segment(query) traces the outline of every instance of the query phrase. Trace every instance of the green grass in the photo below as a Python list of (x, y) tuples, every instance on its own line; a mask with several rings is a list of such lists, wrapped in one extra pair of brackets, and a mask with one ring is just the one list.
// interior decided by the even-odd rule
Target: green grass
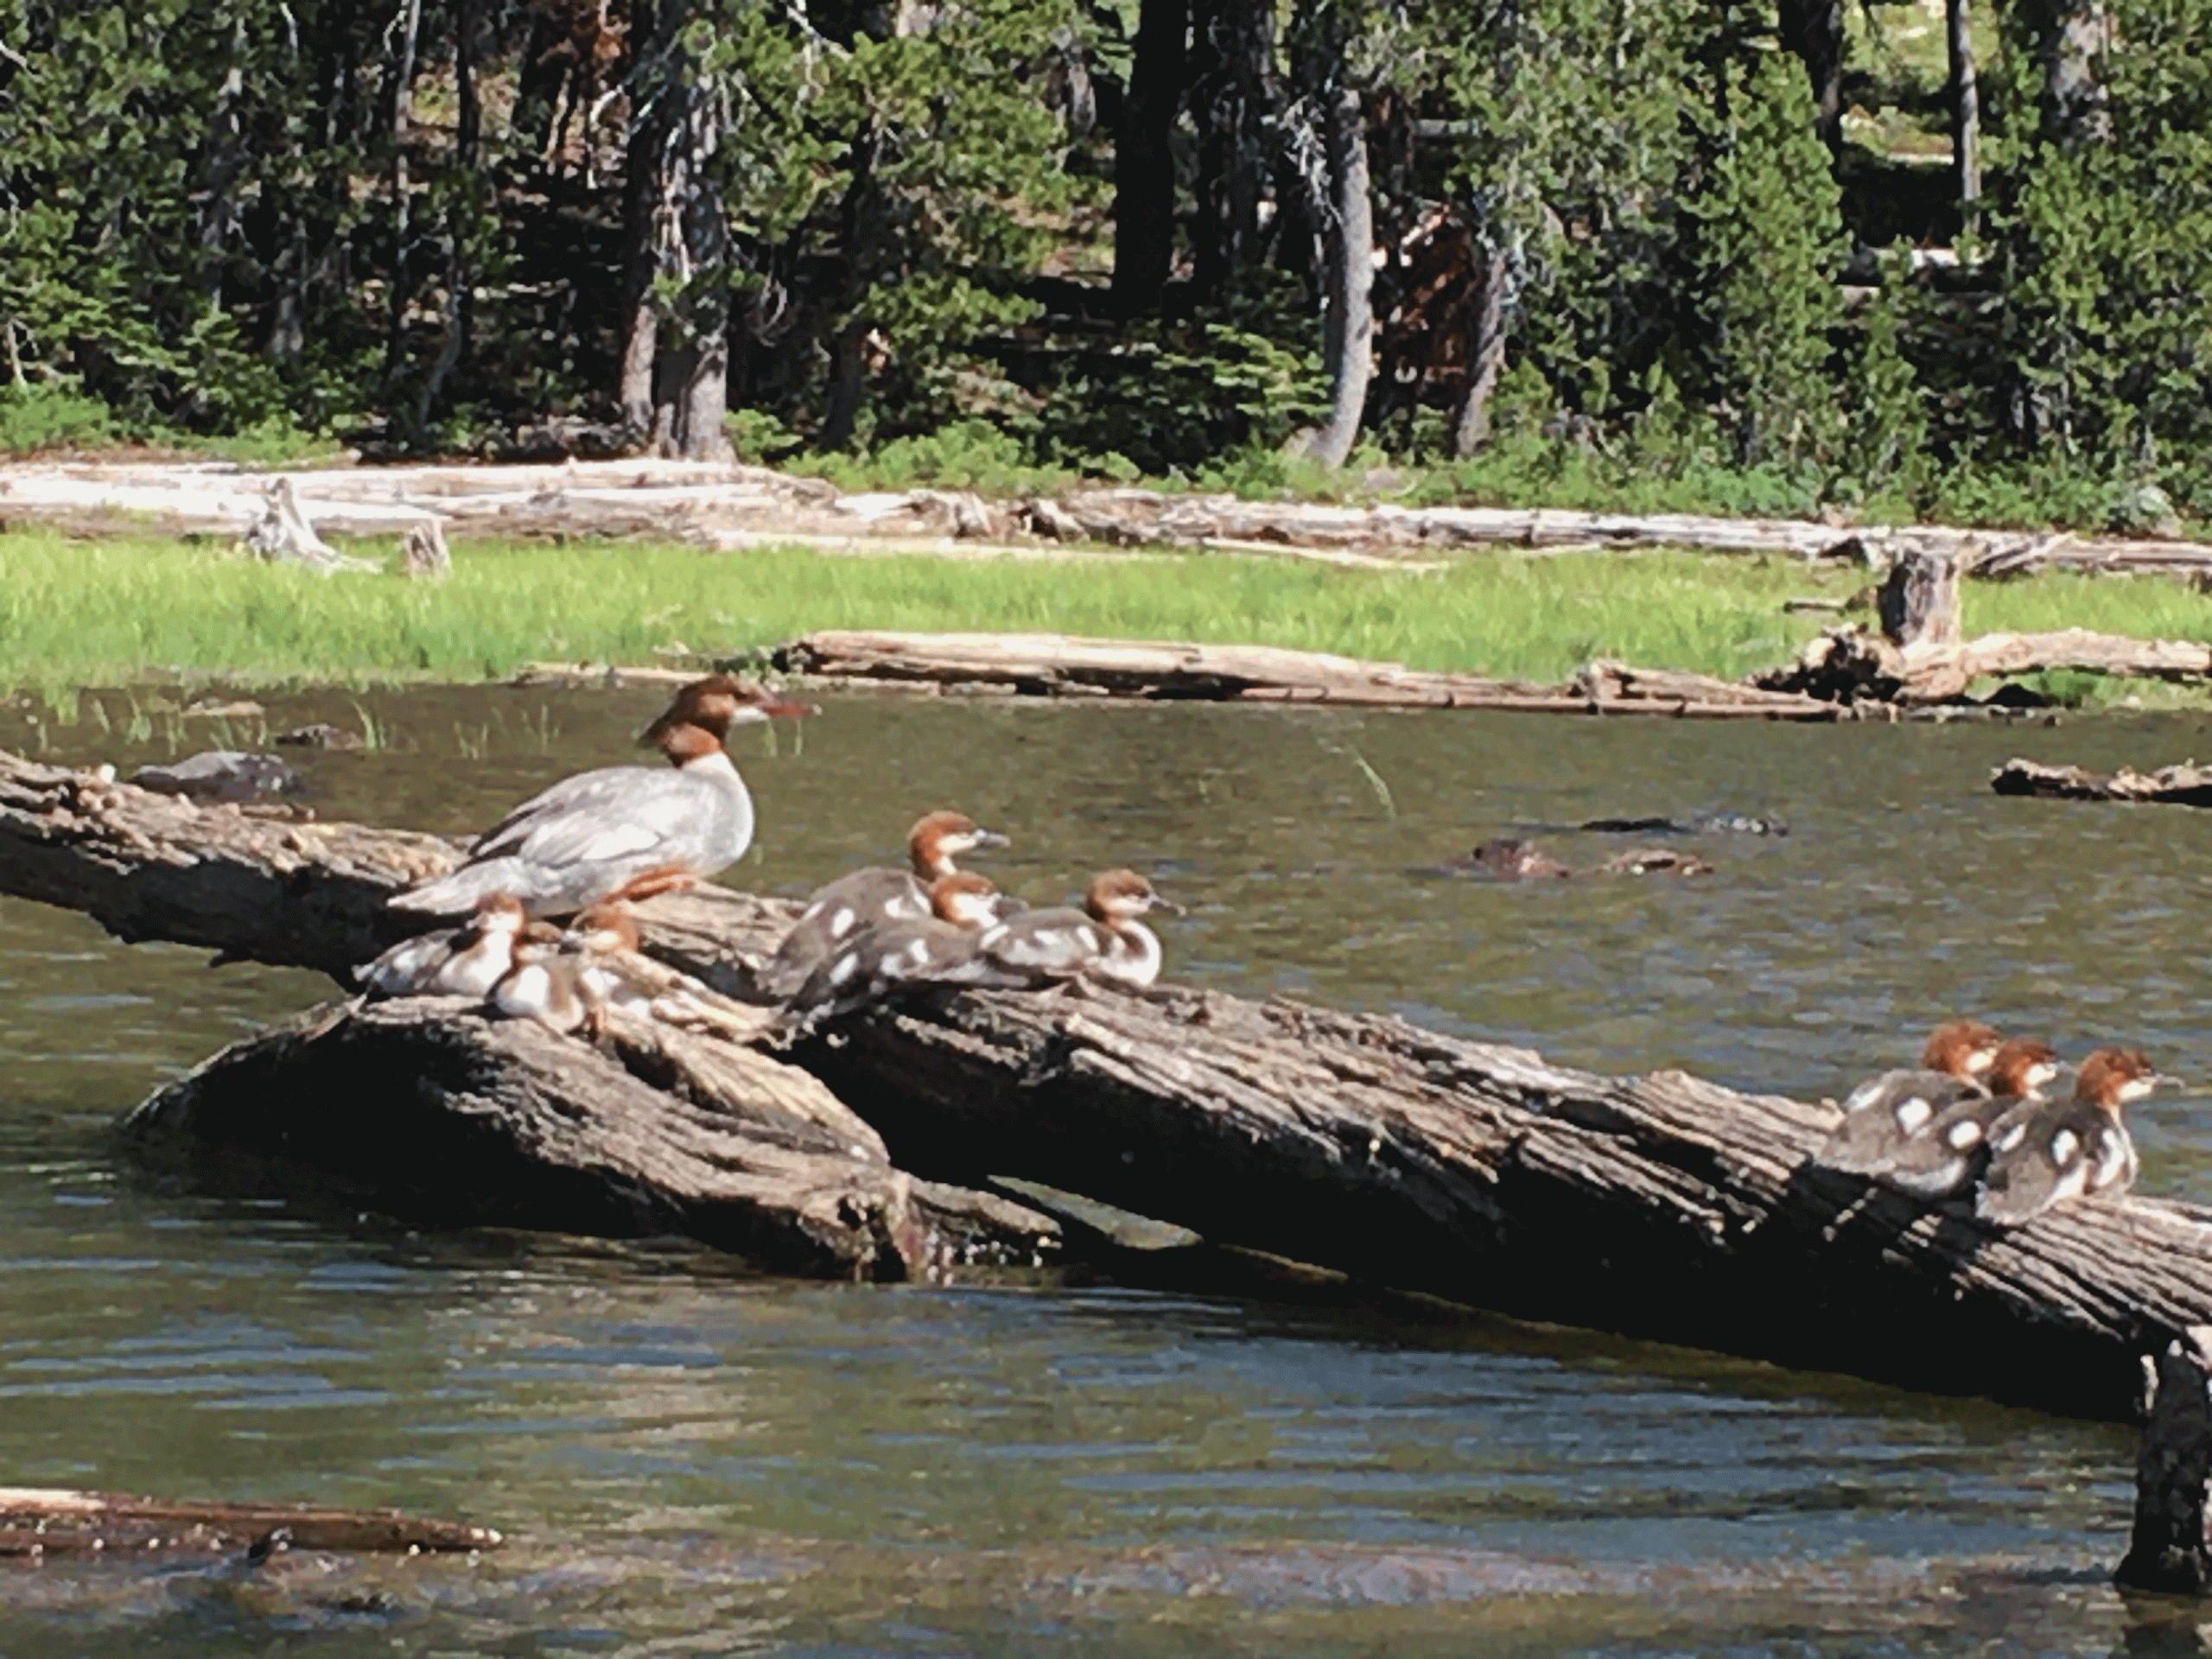
[[(531, 659), (687, 664), (739, 657), (812, 629), (1016, 630), (1268, 644), (1547, 681), (1562, 680), (1592, 655), (1732, 675), (1786, 658), (1828, 617), (1784, 613), (1791, 595), (1849, 594), (1865, 575), (1733, 556), (1478, 554), (1438, 574), (1376, 572), (1222, 555), (1061, 561), (829, 556), (792, 549), (717, 555), (685, 548), (619, 543), (513, 547), (462, 543), (449, 580), (431, 585), (382, 575), (326, 577), (256, 564), (214, 546), (150, 538), (82, 542), (34, 531), (0, 536), (0, 684), (30, 687), (132, 684), (165, 677), (251, 684), (502, 679)], [(2046, 578), (1969, 590), (1970, 629), (2088, 626), (2181, 637), (2212, 638), (2212, 600), (2166, 582)]]

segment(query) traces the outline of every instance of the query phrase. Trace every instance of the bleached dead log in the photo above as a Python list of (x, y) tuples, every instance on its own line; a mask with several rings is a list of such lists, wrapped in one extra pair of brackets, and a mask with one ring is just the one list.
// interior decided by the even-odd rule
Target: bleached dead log
[[(1889, 565), (1916, 550), (1951, 558), (1968, 578), (2054, 567), (2100, 572), (2212, 576), (2212, 544), (2185, 541), (2082, 537), (2039, 531), (2012, 533), (1933, 526), (1841, 526), (1810, 520), (1598, 513), (1539, 509), (1245, 501), (1230, 495), (1184, 495), (1134, 487), (1098, 487), (1007, 504), (931, 490), (842, 496), (827, 481), (733, 465), (628, 460), (508, 466), (315, 468), (288, 472), (303, 510), (324, 534), (397, 534), (441, 519), (448, 535), (651, 537), (725, 546), (791, 541), (851, 550), (943, 545), (949, 535), (965, 549), (1014, 549), (1027, 537), (1128, 548), (1200, 548), (1211, 543), (1357, 552), (1387, 567), (1392, 557), (1433, 557), (1438, 550), (1497, 547), (1526, 550), (1685, 548)], [(26, 461), (0, 468), (10, 520), (87, 530), (156, 529), (241, 535), (265, 512), (269, 477), (219, 465)]]
[(491, 1528), (409, 1515), (392, 1510), (345, 1510), (293, 1505), (182, 1502), (67, 1489), (0, 1487), (0, 1557), (38, 1558), (92, 1553), (131, 1556), (158, 1554), (225, 1554), (285, 1547), (315, 1550), (407, 1554), (486, 1550), (502, 1544), (501, 1534)]
[(780, 670), (837, 679), (998, 687), (1039, 695), (1107, 695), (1156, 699), (1294, 702), (1685, 716), (1834, 720), (1840, 715), (1834, 703), (1685, 672), (1636, 669), (1615, 663), (1594, 663), (1573, 685), (1549, 687), (1478, 676), (1408, 670), (1401, 665), (1274, 647), (1082, 639), (1049, 634), (931, 634), (860, 631), (821, 631), (779, 647), (773, 661)]
[(2061, 669), (2186, 682), (2212, 677), (2212, 646), (2192, 641), (2149, 640), (2075, 629), (2041, 633), (1992, 633), (1948, 644), (1922, 639), (1901, 648), (1877, 632), (1847, 626), (1826, 630), (1805, 647), (1796, 662), (1751, 676), (1751, 683), (1772, 690), (1853, 703), (1940, 704), (1959, 701), (1977, 681)]
[(2169, 804), (2193, 806), (2212, 806), (2212, 770), (2189, 762), (2164, 767), (2145, 775), (2126, 766), (2111, 774), (2101, 774), (2075, 766), (2050, 766), (2015, 757), (1993, 771), (1991, 786), (1996, 794), (2069, 799)]
[[(1836, 1120), (1833, 1107), (1727, 1090), (1672, 1071), (1620, 1079), (1551, 1065), (1529, 1052), (1440, 1036), (1392, 1020), (1166, 988), (1147, 995), (1074, 988), (1048, 994), (939, 992), (851, 1017), (789, 1057), (875, 1130), (897, 1170), (965, 1188), (1013, 1174), (1188, 1227), (1215, 1245), (1244, 1247), (1530, 1318), (1593, 1325), (1823, 1369), (2117, 1418), (2133, 1409), (2140, 1357), (2212, 1316), (2212, 1209), (2137, 1197), (2072, 1205), (2009, 1231), (1982, 1224), (1961, 1203), (1934, 1210), (1810, 1161)], [(631, 1090), (664, 1079), (647, 1061), (561, 1041), (558, 1067), (604, 1072), (608, 1103), (532, 1129), (559, 1149), (546, 1169), (524, 1174), (532, 1145), (499, 1127), (532, 1090), (561, 1088), (548, 1036), (452, 1015), (424, 1021), (397, 1005), (245, 1044), (140, 1116), (141, 1133), (230, 1120), (262, 1151), (321, 1148), (316, 1161), (377, 1160), (370, 1137), (454, 1149), (478, 1135), (499, 1147), (490, 1166), (555, 1209), (611, 1204), (607, 1172), (643, 1179), (649, 1159), (714, 1164), (713, 1123), (687, 1114), (683, 1086)], [(0, 889), (36, 898), (72, 893), (138, 934), (220, 944), (278, 962), (343, 963), (360, 949), (375, 875), (419, 857), (424, 839), (339, 825), (302, 845), (261, 839), (273, 826), (234, 812), (205, 810), (0, 760)], [(715, 889), (643, 908), (648, 952), (737, 994), (791, 908)], [(861, 1195), (830, 1256), (848, 1265), (899, 1234), (870, 1155), (840, 1173)], [(379, 1066), (391, 1088), (351, 1098), (346, 1079)], [(403, 1076), (432, 1079), (424, 1100), (395, 1104)], [(434, 1175), (395, 1170), (402, 1198)], [(252, 912), (290, 904), (281, 931)], [(675, 1181), (664, 1211), (690, 1224)], [(255, 886), (243, 873), (264, 856), (276, 865)], [(414, 1114), (408, 1135), (391, 1135), (393, 1111)], [(198, 891), (211, 881), (232, 898), (218, 908)]]

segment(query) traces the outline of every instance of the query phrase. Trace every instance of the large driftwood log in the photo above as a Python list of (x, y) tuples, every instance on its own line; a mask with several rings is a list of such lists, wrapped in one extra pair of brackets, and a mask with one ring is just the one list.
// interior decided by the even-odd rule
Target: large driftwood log
[[(877, 1137), (801, 1071), (722, 1040), (620, 1021), (605, 1052), (526, 1022), (485, 1021), (446, 1003), (402, 1002), (325, 1015), (238, 1044), (149, 1101), (129, 1122), (134, 1138), (164, 1156), (209, 1153), (226, 1167), (266, 1166), (379, 1195), (387, 1205), (442, 1217), (617, 1233), (681, 1230), (793, 1272), (928, 1276), (963, 1261), (1028, 1262), (1057, 1246), (1050, 1220), (984, 1194), (940, 1191), (890, 1167)], [(459, 855), (438, 838), (341, 823), (296, 823), (149, 791), (89, 774), (0, 756), (0, 891), (85, 912), (123, 939), (183, 942), (238, 958), (320, 969), (350, 988), (350, 968), (421, 924), (384, 907), (391, 891), (450, 867)], [(790, 906), (721, 891), (664, 899), (658, 908), (664, 954), (710, 967), (734, 939), (760, 950), (788, 923)], [(743, 989), (741, 972), (722, 966), (716, 976)]]
[[(454, 535), (672, 537), (727, 548), (795, 541), (850, 550), (988, 543), (1009, 551), (1040, 539), (1129, 547), (1328, 550), (1389, 558), (1485, 545), (1534, 550), (1680, 547), (1801, 557), (1853, 557), (1883, 565), (1917, 550), (1950, 556), (1969, 577), (2051, 567), (2123, 573), (2212, 574), (2212, 546), (2193, 542), (2083, 537), (2040, 531), (2003, 533), (1936, 526), (1847, 527), (1813, 521), (1472, 507), (1414, 508), (1268, 501), (1113, 486), (1015, 502), (989, 502), (969, 493), (926, 490), (842, 495), (826, 481), (738, 466), (632, 459), (534, 466), (337, 467), (290, 471), (303, 515), (324, 535), (400, 534), (429, 522)], [(241, 536), (263, 512), (269, 477), (220, 465), (34, 461), (0, 468), (0, 513), (10, 521), (96, 530), (163, 530)]]
[(829, 678), (938, 685), (993, 686), (1030, 694), (1456, 708), (1556, 712), (1827, 721), (1840, 717), (1836, 704), (1704, 676), (1596, 661), (1572, 686), (1548, 687), (1471, 675), (1408, 670), (1401, 665), (1273, 647), (1084, 639), (1056, 634), (930, 633), (823, 630), (779, 647), (774, 660), (780, 670)]
[(2075, 629), (2039, 633), (1993, 633), (1948, 643), (1923, 636), (1901, 647), (1883, 635), (1853, 627), (1827, 628), (1806, 646), (1794, 663), (1753, 674), (1751, 683), (1770, 690), (1851, 703), (1889, 702), (1929, 705), (1955, 702), (1978, 680), (2059, 669), (2180, 681), (2212, 679), (2212, 647), (2194, 641), (2149, 640)]
[(1992, 773), (1992, 789), (1998, 794), (2069, 799), (2119, 801), (2212, 806), (2212, 770), (2190, 763), (2165, 766), (2146, 775), (2125, 767), (2108, 776), (2072, 766), (2050, 766), (2014, 757)]
[(408, 1515), (393, 1510), (346, 1510), (287, 1505), (181, 1502), (62, 1489), (0, 1487), (0, 1557), (38, 1558), (79, 1554), (219, 1554), (286, 1547), (320, 1550), (410, 1554), (481, 1550), (499, 1547), (503, 1538), (495, 1529)]
[(326, 1013), (236, 1044), (145, 1101), (124, 1123), (124, 1134), (149, 1153), (225, 1178), (297, 1172), (393, 1211), (446, 1223), (528, 1226), (616, 1237), (681, 1233), (772, 1269), (825, 1277), (928, 1280), (970, 1262), (1031, 1265), (1057, 1249), (1058, 1227), (1004, 1198), (915, 1181), (892, 1165), (879, 1135), (806, 1073), (741, 1046), (618, 1015), (597, 1046), (526, 1020), (489, 1020), (447, 1000), (405, 1000)]
[[(1802, 1364), (2117, 1418), (2133, 1408), (2138, 1357), (2212, 1316), (2212, 1210), (2142, 1198), (2077, 1205), (2011, 1231), (1983, 1225), (1961, 1205), (1933, 1210), (1809, 1161), (1834, 1121), (1833, 1108), (1729, 1091), (1673, 1072), (1621, 1080), (1551, 1066), (1528, 1052), (1433, 1035), (1394, 1020), (1174, 990), (941, 994), (856, 1016), (791, 1057), (880, 1133), (892, 1164), (921, 1178), (980, 1186), (990, 1175), (1018, 1175), (1190, 1227), (1205, 1237), (1536, 1319), (1577, 1322)], [(219, 918), (190, 895), (205, 876), (250, 864), (264, 824), (215, 809), (194, 811), (188, 858), (138, 807), (174, 812), (176, 803), (119, 794), (63, 842), (10, 800), (0, 791), (0, 884), (33, 897), (125, 891), (135, 931), (179, 918), (193, 943), (209, 944)], [(771, 906), (719, 890), (645, 906), (648, 950), (736, 989), (775, 932)], [(366, 1014), (321, 1036), (257, 1039), (232, 1065), (269, 1068), (220, 1109), (262, 1116), (274, 1133), (329, 1137), (339, 1155), (357, 1156), (362, 1127), (323, 1124), (283, 1102), (293, 1058), (333, 1039), (366, 1057), (380, 1017)], [(310, 852), (284, 849), (302, 928), (324, 919), (342, 936), (365, 925), (343, 906), (304, 901), (359, 882), (378, 832), (331, 827), (349, 868), (326, 872)], [(534, 1036), (512, 1032), (512, 1058), (472, 1047), (454, 1096), (482, 1132), (498, 1115), (467, 1103), (481, 1094), (531, 1087)], [(638, 1107), (680, 1142), (666, 1157), (695, 1159), (706, 1126), (658, 1101)], [(188, 1132), (201, 1075), (181, 1103), (148, 1111)], [(428, 1062), (458, 1020), (407, 1037)], [(73, 885), (56, 874), (72, 844), (92, 873)], [(258, 918), (238, 917), (240, 944), (269, 938)], [(282, 962), (319, 954), (296, 939), (276, 947)], [(518, 1132), (509, 1167), (532, 1155)], [(49, 781), (34, 798), (68, 798)]]

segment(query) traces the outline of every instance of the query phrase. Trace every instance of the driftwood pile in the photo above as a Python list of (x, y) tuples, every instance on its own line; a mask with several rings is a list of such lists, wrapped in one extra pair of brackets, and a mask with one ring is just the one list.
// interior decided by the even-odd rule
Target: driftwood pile
[(33, 1560), (92, 1554), (151, 1556), (245, 1554), (256, 1561), (284, 1549), (412, 1554), (482, 1551), (501, 1544), (501, 1534), (489, 1528), (404, 1515), (396, 1510), (337, 1510), (289, 1505), (182, 1503), (114, 1494), (56, 1489), (0, 1487), (0, 1557)]
[[(2212, 1210), (2144, 1198), (2078, 1205), (2008, 1231), (1913, 1202), (1808, 1160), (1836, 1120), (1830, 1106), (1733, 1092), (1675, 1072), (1617, 1079), (1550, 1065), (1532, 1052), (1436, 1035), (1391, 1020), (1167, 987), (1144, 994), (1076, 987), (1052, 993), (936, 992), (853, 1016), (787, 1055), (755, 1054), (708, 1038), (618, 1027), (600, 1047), (443, 1005), (335, 1006), (233, 1046), (130, 1115), (135, 1141), (199, 1162), (337, 1183), (391, 1210), (618, 1232), (682, 1229), (796, 1271), (893, 1277), (957, 1274), (964, 1259), (1027, 1262), (1072, 1246), (1043, 1215), (987, 1194), (994, 1176), (1014, 1176), (1182, 1225), (1207, 1241), (1530, 1318), (1587, 1325), (1807, 1365), (2116, 1417), (2133, 1408), (2139, 1358), (2212, 1316)], [(384, 896), (456, 856), (434, 838), (356, 826), (285, 823), (0, 757), (0, 885), (12, 894), (81, 909), (126, 938), (161, 938), (338, 975), (391, 937)], [(791, 908), (715, 887), (643, 907), (650, 954), (739, 996)]]

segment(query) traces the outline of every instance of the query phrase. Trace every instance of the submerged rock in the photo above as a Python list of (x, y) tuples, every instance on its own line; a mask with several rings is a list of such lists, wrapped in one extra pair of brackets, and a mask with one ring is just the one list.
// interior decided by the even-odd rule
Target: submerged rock
[(129, 780), (152, 791), (211, 802), (245, 802), (264, 795), (299, 792), (306, 786), (302, 774), (286, 760), (273, 755), (228, 750), (206, 751), (170, 765), (142, 766)]

